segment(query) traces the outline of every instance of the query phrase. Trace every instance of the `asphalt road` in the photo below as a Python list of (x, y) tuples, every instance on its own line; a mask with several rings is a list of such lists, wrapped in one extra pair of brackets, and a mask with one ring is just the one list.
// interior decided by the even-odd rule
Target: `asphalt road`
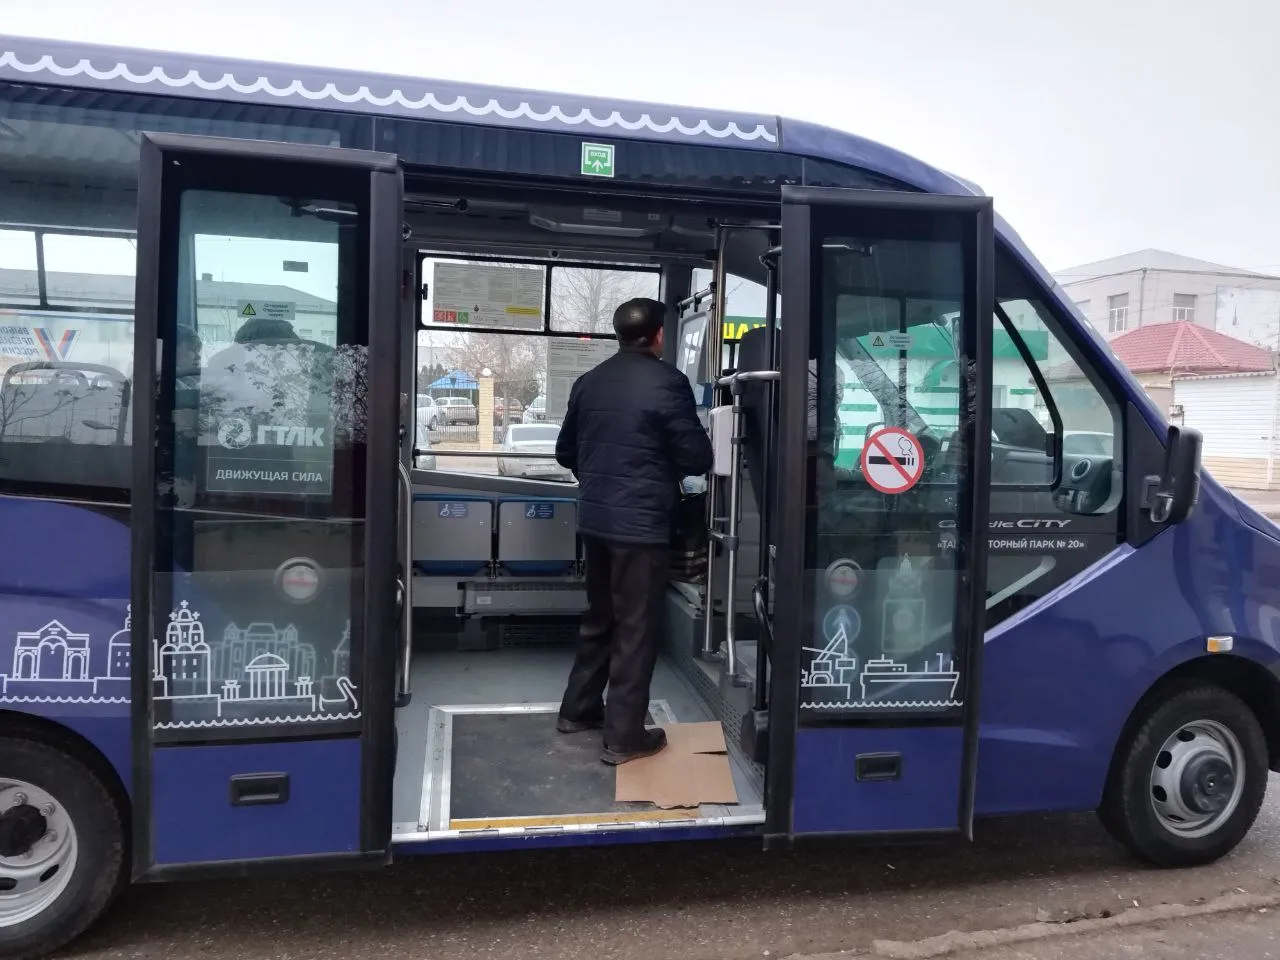
[(1273, 778), (1270, 797), (1255, 829), (1235, 855), (1211, 867), (1181, 872), (1153, 871), (1125, 857), (1090, 816), (1022, 819), (981, 824), (977, 843), (878, 848), (826, 843), (786, 854), (763, 854), (755, 843), (673, 844), (410, 860), (378, 873), (138, 887), (128, 891), (104, 921), (63, 955), (90, 958), (235, 958), (239, 960), (352, 958), (556, 960), (737, 960), (871, 948), (876, 940), (910, 941), (954, 931), (988, 930), (1047, 920), (1062, 922), (1169, 903), (1191, 904), (1238, 892), (1274, 897), (1280, 893), (1280, 780)]
[[(1134, 929), (1042, 942), (1034, 942), (1014, 947), (980, 951), (981, 960), (1115, 960), (1126, 957), (1139, 957), (1148, 960), (1266, 960), (1280, 957), (1280, 912), (1269, 907), (1218, 917), (1171, 921)], [(969, 960), (979, 953), (955, 954), (955, 960)]]

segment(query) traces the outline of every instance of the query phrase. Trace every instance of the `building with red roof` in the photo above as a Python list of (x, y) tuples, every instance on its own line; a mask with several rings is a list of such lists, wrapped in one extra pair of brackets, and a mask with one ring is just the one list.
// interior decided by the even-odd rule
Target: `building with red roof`
[[(1280, 276), (1216, 264), (1157, 250), (1146, 250), (1061, 271), (1056, 277), (1072, 300), (1171, 421), (1202, 431), (1206, 467), (1225, 484), (1246, 489), (1280, 489), (1280, 379), (1277, 375), (1277, 350), (1280, 346)], [(1046, 378), (1067, 385), (1081, 377), (1080, 369), (1068, 361), (1046, 370)]]

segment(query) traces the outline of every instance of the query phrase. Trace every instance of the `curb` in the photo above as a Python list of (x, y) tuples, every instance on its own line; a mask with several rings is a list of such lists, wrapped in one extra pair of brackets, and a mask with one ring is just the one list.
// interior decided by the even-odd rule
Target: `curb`
[(1034, 922), (1006, 928), (967, 932), (954, 931), (915, 941), (875, 940), (870, 950), (865, 949), (823, 954), (792, 955), (786, 960), (852, 960), (856, 958), (881, 957), (891, 960), (927, 960), (959, 953), (1102, 932), (1117, 929), (1148, 925), (1172, 919), (1187, 919), (1280, 906), (1280, 896), (1263, 896), (1248, 894), (1230, 894), (1198, 904), (1167, 904), (1149, 908), (1135, 908), (1110, 917), (1062, 923)]

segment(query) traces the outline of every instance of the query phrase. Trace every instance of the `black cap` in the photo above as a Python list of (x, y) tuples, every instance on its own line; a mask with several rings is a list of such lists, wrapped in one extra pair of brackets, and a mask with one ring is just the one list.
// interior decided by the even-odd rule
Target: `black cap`
[(634, 298), (623, 303), (615, 311), (613, 317), (613, 327), (620, 343), (626, 346), (647, 346), (652, 344), (663, 327), (666, 315), (666, 306), (659, 301), (648, 298)]

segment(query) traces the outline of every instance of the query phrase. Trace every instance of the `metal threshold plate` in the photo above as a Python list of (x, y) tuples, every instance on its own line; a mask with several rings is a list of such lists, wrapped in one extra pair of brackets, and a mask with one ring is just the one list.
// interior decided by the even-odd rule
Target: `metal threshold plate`
[[(551, 827), (613, 822), (691, 819), (688, 811), (662, 811), (649, 804), (615, 802), (616, 769), (600, 762), (601, 737), (599, 730), (567, 735), (555, 731), (558, 704), (433, 706), (430, 719), (420, 829), (432, 832)], [(654, 725), (677, 722), (665, 700), (651, 702), (648, 721)]]

